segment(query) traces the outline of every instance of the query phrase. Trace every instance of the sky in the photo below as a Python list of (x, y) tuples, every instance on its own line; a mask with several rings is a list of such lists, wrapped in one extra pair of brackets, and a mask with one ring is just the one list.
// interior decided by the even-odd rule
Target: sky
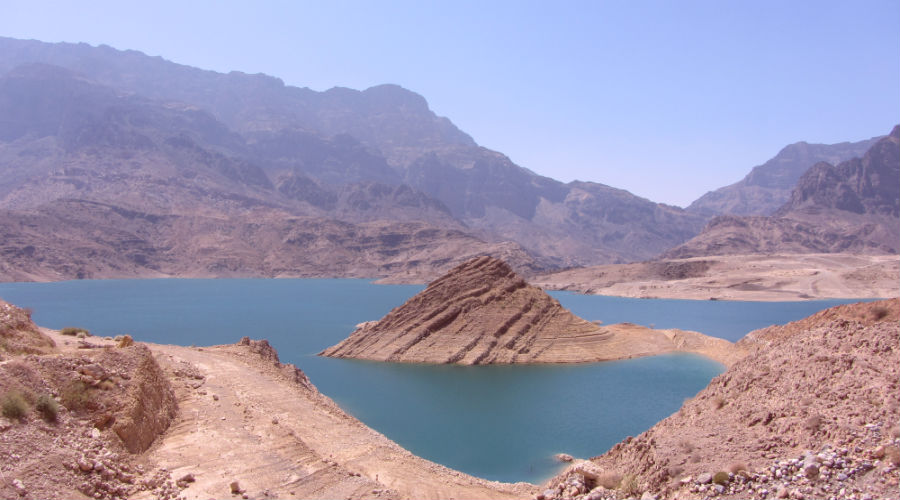
[(322, 90), (337, 86), (361, 89), (384, 83), (396, 83), (425, 97), (434, 113), (447, 117), (483, 146), (504, 153), (521, 166), (561, 181), (582, 180), (604, 183), (659, 202), (684, 206), (708, 191), (735, 182), (793, 142), (836, 143), (887, 134), (900, 120), (900, 0), (621, 1), (437, 0), (205, 1), (89, 1), (0, 0), (0, 36), (56, 42), (83, 42), (136, 50), (202, 69), (264, 73), (281, 78), (286, 84)]

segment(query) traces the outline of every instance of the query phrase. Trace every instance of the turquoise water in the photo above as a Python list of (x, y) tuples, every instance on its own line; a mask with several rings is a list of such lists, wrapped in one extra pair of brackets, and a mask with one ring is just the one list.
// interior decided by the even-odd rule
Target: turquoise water
[[(472, 367), (378, 363), (315, 357), (317, 352), (344, 339), (358, 322), (377, 319), (424, 287), (411, 285), (377, 286), (363, 280), (243, 280), (117, 280), (46, 283), (0, 283), (0, 297), (17, 305), (34, 309), (34, 321), (46, 327), (82, 326), (101, 336), (129, 333), (139, 340), (186, 345), (206, 345), (236, 342), (241, 336), (270, 339), (283, 361), (295, 363), (309, 375), (314, 384), (352, 414), (416, 454), (447, 466), (489, 479), (540, 482), (559, 469), (551, 456), (562, 451), (582, 458), (600, 454), (628, 435), (636, 435), (677, 410), (685, 398), (693, 396), (724, 368), (699, 356), (678, 354), (615, 362), (577, 365)], [(610, 323), (621, 321), (698, 330), (734, 340), (754, 328), (801, 318), (841, 301), (780, 303), (750, 303), (625, 299), (554, 292), (563, 304), (585, 318)]]

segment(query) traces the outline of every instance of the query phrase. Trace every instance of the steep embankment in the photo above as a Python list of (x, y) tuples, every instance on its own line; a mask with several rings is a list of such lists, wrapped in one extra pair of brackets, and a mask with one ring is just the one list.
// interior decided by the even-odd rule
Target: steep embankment
[(601, 456), (575, 466), (549, 482), (543, 498), (615, 498), (616, 492), (640, 496), (643, 491), (666, 498), (896, 498), (900, 469), (900, 382), (900, 299), (842, 306), (824, 311), (800, 321), (754, 332), (739, 342), (751, 351), (674, 414), (636, 438), (628, 438)]
[(886, 298), (900, 295), (900, 257), (850, 254), (778, 254), (774, 255), (731, 255), (661, 260), (630, 264), (596, 266), (572, 269), (530, 278), (531, 283), (545, 289), (569, 290), (590, 294), (644, 298), (671, 298), (675, 299), (767, 301), (810, 300), (833, 298)]
[(0, 498), (85, 498), (108, 499), (127, 498), (141, 491), (151, 491), (160, 498), (169, 498), (175, 487), (165, 471), (146, 470), (139, 464), (138, 455), (148, 449), (168, 427), (178, 408), (170, 383), (146, 346), (129, 344), (130, 337), (118, 344), (112, 340), (98, 340), (80, 331), (83, 341), (42, 330), (31, 323), (28, 312), (0, 301), (0, 332), (2, 336), (3, 358), (0, 362), (0, 399), (3, 405), (0, 426)]
[(379, 321), (364, 323), (341, 343), (323, 351), (321, 355), (383, 361), (475, 364), (510, 363), (569, 363), (622, 359), (674, 351), (698, 352), (727, 364), (734, 360), (736, 355), (732, 343), (693, 332), (674, 330), (655, 330), (631, 324), (599, 326), (577, 317), (540, 289), (529, 285), (504, 262), (490, 257), (479, 257), (460, 265), (432, 283), (422, 292), (391, 312)]

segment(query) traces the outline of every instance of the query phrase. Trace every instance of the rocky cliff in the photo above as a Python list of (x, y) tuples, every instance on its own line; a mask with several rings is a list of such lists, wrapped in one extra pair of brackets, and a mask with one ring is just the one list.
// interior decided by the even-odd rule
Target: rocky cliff
[(504, 262), (485, 256), (465, 262), (431, 283), (427, 288), (377, 322), (364, 323), (344, 341), (322, 352), (323, 356), (367, 359), (380, 361), (473, 364), (512, 363), (566, 363), (621, 359), (673, 351), (697, 352), (728, 363), (734, 360), (733, 346), (726, 341), (695, 333), (675, 330), (655, 330), (631, 324), (600, 326), (577, 317), (540, 289), (529, 285)]
[(900, 252), (900, 125), (887, 136), (879, 140), (861, 157), (844, 162), (835, 167), (826, 163), (819, 163), (808, 170), (798, 181), (787, 202), (771, 216), (720, 216), (711, 220), (700, 234), (685, 243), (662, 254), (662, 258), (684, 258), (711, 255), (766, 253), (822, 253), (845, 252), (880, 254)]
[(786, 146), (774, 157), (763, 164), (755, 167), (741, 181), (707, 193), (692, 203), (687, 209), (689, 211), (713, 215), (770, 215), (790, 199), (792, 190), (802, 175), (811, 167), (820, 162), (837, 164), (863, 155), (880, 137), (867, 140), (834, 144), (813, 144), (801, 142)]

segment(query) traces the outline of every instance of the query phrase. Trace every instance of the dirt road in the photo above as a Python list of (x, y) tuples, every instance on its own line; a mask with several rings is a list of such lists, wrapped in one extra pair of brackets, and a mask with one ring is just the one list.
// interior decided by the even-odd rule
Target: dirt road
[(203, 348), (192, 348), (164, 345), (150, 345), (158, 360), (167, 370), (189, 375), (178, 379), (179, 416), (167, 433), (146, 455), (147, 465), (167, 468), (176, 479), (192, 472), (196, 480), (181, 493), (187, 498), (228, 497), (231, 493), (230, 483), (237, 481), (242, 493), (251, 498), (417, 498), (438, 499), (465, 498), (498, 499), (531, 497), (536, 491), (536, 486), (520, 483), (515, 485), (485, 481), (447, 468), (415, 456), (347, 414), (305, 381), (292, 380), (293, 369), (273, 362), (251, 352), (248, 346), (238, 345)]

